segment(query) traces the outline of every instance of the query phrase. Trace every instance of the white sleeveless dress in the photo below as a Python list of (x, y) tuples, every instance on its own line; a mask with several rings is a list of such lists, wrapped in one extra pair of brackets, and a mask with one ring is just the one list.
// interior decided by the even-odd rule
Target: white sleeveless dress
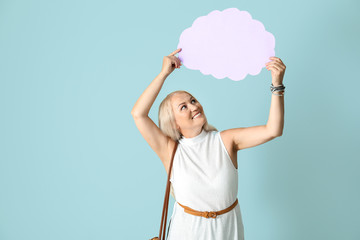
[(170, 179), (175, 199), (173, 210), (167, 229), (167, 240), (244, 240), (244, 228), (239, 203), (230, 211), (215, 218), (206, 218), (186, 213), (182, 207), (176, 202), (178, 202), (195, 210), (202, 211), (220, 211), (232, 205), (237, 198), (238, 190), (238, 172), (232, 162), (218, 131), (213, 131), (207, 132), (204, 129), (200, 134), (192, 138), (181, 138), (174, 157), (172, 171)]

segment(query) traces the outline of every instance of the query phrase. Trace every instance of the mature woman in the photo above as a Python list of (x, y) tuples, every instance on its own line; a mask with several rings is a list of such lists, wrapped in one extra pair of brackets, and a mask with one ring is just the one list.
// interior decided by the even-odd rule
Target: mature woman
[(145, 139), (161, 160), (167, 173), (169, 172), (170, 162), (174, 148), (177, 147), (174, 157), (171, 176), (172, 194), (176, 201), (170, 221), (167, 239), (174, 240), (235, 240), (244, 239), (244, 230), (240, 208), (237, 197), (238, 189), (238, 176), (237, 151), (262, 144), (282, 135), (284, 122), (284, 88), (282, 84), (286, 66), (278, 57), (271, 57), (271, 61), (266, 64), (272, 75), (272, 83), (271, 88), (272, 94), (269, 118), (266, 125), (228, 129), (220, 132), (208, 124), (203, 107), (194, 96), (185, 91), (177, 91), (169, 94), (160, 104), (159, 115), (159, 127), (149, 118), (148, 114), (165, 80), (176, 68), (180, 68), (182, 62), (174, 55), (182, 50), (178, 49), (163, 58), (162, 71), (144, 91), (135, 104), (131, 113), (140, 132)]

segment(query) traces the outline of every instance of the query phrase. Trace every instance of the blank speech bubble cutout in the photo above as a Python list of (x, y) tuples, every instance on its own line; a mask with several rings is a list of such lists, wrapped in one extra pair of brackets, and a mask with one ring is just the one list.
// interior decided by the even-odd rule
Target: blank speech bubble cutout
[(222, 11), (215, 10), (211, 12), (206, 16), (198, 17), (193, 23), (191, 27), (184, 30), (181, 35), (179, 41), (178, 47), (183, 49), (178, 53), (178, 57), (181, 61), (183, 65), (192, 70), (198, 70), (205, 75), (211, 75), (218, 79), (222, 79), (226, 77), (234, 81), (243, 80), (248, 74), (252, 75), (256, 75), (260, 73), (262, 69), (267, 66), (264, 64), (270, 61), (269, 57), (275, 56), (275, 38), (271, 33), (266, 31), (264, 26), (260, 21), (252, 19), (251, 15), (246, 11), (241, 11), (236, 8), (229, 8)]

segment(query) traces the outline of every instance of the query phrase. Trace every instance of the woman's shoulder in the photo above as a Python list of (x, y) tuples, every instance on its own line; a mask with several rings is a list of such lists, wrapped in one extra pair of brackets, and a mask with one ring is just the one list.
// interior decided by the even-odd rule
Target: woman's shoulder
[(216, 130), (210, 130), (212, 131), (208, 131), (208, 133), (207, 133), (209, 137), (214, 138), (218, 138), (222, 135), (220, 135), (220, 131)]
[(221, 133), (219, 132), (221, 131), (215, 130), (211, 130), (207, 132), (214, 135)]

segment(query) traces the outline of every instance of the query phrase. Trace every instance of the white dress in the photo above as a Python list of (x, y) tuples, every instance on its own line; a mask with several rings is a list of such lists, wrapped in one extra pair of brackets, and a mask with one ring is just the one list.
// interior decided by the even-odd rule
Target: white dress
[(207, 218), (190, 214), (185, 212), (178, 202), (195, 210), (202, 211), (220, 211), (232, 205), (237, 198), (238, 190), (238, 172), (232, 162), (218, 131), (213, 131), (207, 132), (204, 129), (200, 134), (192, 138), (181, 138), (174, 157), (172, 170), (170, 179), (175, 199), (173, 210), (167, 229), (167, 240), (244, 240), (244, 228), (239, 203), (230, 211), (215, 218)]

